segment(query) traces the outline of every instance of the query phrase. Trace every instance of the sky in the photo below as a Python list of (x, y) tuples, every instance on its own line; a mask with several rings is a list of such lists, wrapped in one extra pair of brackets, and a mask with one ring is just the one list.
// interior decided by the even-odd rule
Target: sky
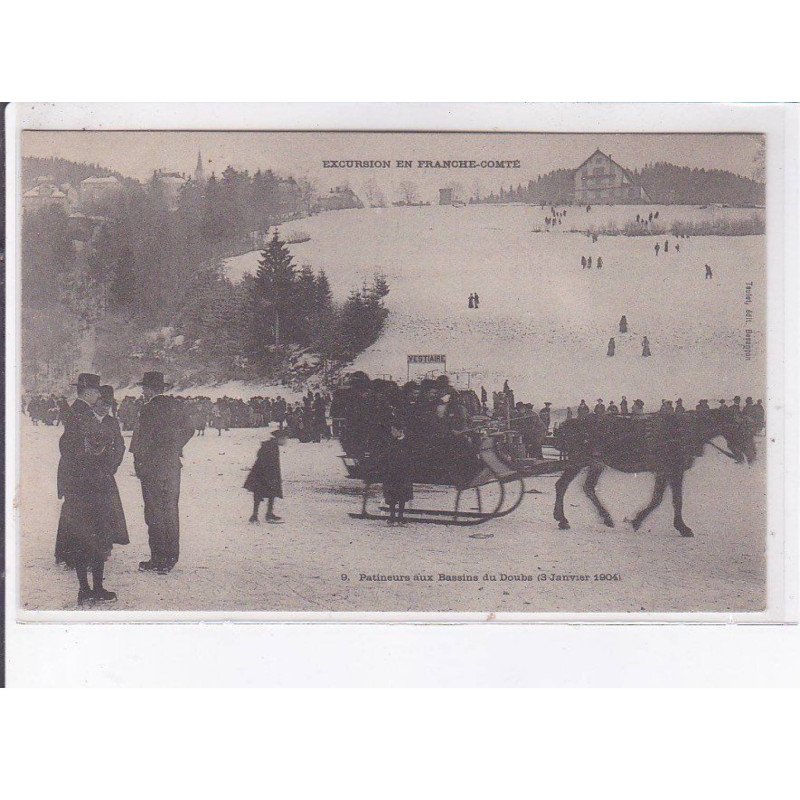
[[(518, 184), (558, 168), (575, 168), (598, 147), (629, 170), (660, 160), (682, 166), (724, 169), (751, 178), (760, 137), (750, 134), (627, 134), (431, 133), (195, 131), (24, 131), (22, 149), (25, 156), (56, 156), (76, 161), (95, 163), (145, 181), (155, 169), (192, 173), (200, 151), (206, 173), (220, 173), (229, 165), (246, 170), (271, 169), (280, 174), (309, 179), (320, 193), (347, 182), (357, 192), (372, 178), (392, 201), (401, 183), (410, 181), (418, 187), (420, 199), (435, 201), (439, 187), (458, 183), (467, 196), (478, 186), (483, 193)], [(487, 169), (437, 169), (416, 167), (417, 160), (519, 161), (519, 166)], [(323, 167), (324, 160), (391, 160), (391, 169), (344, 169)], [(396, 160), (411, 160), (415, 165), (410, 169), (395, 167)]]

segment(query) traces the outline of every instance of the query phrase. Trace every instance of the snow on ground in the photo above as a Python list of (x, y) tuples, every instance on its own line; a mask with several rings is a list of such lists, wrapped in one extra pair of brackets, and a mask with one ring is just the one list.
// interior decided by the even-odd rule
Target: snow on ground
[[(128, 521), (131, 545), (115, 547), (106, 569), (106, 585), (120, 595), (108, 610), (427, 611), (533, 612), (538, 611), (755, 611), (764, 608), (765, 480), (763, 457), (752, 467), (738, 466), (709, 447), (686, 477), (684, 517), (695, 530), (695, 539), (682, 539), (672, 527), (670, 495), (638, 533), (623, 522), (650, 499), (652, 476), (624, 476), (609, 470), (600, 479), (598, 491), (618, 524), (611, 530), (601, 524), (577, 480), (567, 493), (566, 508), (573, 530), (560, 532), (552, 518), (554, 477), (529, 480), (527, 485), (543, 493), (527, 495), (517, 512), (474, 529), (416, 524), (394, 529), (377, 522), (350, 519), (348, 511), (357, 510), (357, 483), (344, 477), (337, 441), (304, 445), (292, 440), (282, 453), (285, 498), (275, 508), (286, 520), (282, 525), (250, 525), (251, 496), (241, 487), (266, 429), (239, 429), (192, 439), (185, 449), (181, 507), (181, 561), (167, 577), (136, 572), (138, 561), (149, 556), (140, 487), (134, 475), (129, 453), (116, 475)], [(75, 574), (56, 567), (52, 555), (60, 505), (54, 495), (60, 428), (34, 427), (22, 418), (21, 557), (21, 608), (26, 609), (75, 609), (77, 591)], [(590, 575), (587, 581), (503, 581), (501, 575), (540, 574)], [(434, 581), (380, 582), (360, 580), (361, 575), (434, 575)], [(418, 502), (445, 502), (445, 494), (417, 490)], [(478, 576), (475, 582), (438, 580), (439, 573)], [(619, 574), (620, 580), (594, 581), (593, 574)], [(493, 539), (471, 539), (475, 530), (493, 534)], [(486, 572), (498, 576), (496, 581), (481, 580)]]
[[(107, 585), (120, 594), (116, 609), (161, 610), (368, 611), (754, 611), (764, 608), (766, 519), (764, 458), (752, 467), (738, 466), (711, 448), (686, 476), (684, 517), (697, 536), (684, 540), (672, 527), (670, 495), (638, 533), (623, 523), (650, 499), (652, 475), (626, 476), (607, 469), (597, 488), (618, 524), (613, 530), (602, 526), (577, 479), (565, 498), (572, 531), (559, 531), (553, 519), (554, 477), (527, 481), (542, 493), (528, 495), (516, 513), (474, 529), (413, 524), (401, 530), (347, 516), (358, 507), (358, 483), (345, 478), (336, 441), (302, 445), (294, 441), (283, 451), (284, 499), (277, 507), (286, 524), (250, 526), (251, 497), (241, 487), (266, 430), (246, 429), (194, 438), (186, 447), (181, 506), (181, 560), (169, 577), (137, 573), (138, 561), (149, 556), (140, 489), (128, 454), (117, 474), (132, 544), (115, 548), (107, 569)], [(282, 226), (286, 235), (301, 227), (312, 240), (291, 247), (298, 263), (326, 269), (338, 301), (377, 270), (386, 274), (391, 285), (387, 326), (380, 340), (359, 358), (354, 367), (405, 379), (407, 353), (446, 353), (449, 369), (474, 370), (473, 382), (496, 390), (507, 377), (521, 399), (574, 407), (580, 399), (641, 397), (652, 410), (662, 397), (712, 400), (763, 393), (764, 237), (695, 237), (655, 257), (653, 237), (603, 237), (595, 244), (579, 233), (533, 233), (548, 212), (525, 206), (432, 207), (335, 211)], [(21, 557), (22, 605), (25, 609), (74, 609), (77, 592), (75, 575), (54, 567), (53, 550), (59, 507), (54, 493), (60, 429), (34, 426), (22, 419)], [(631, 220), (642, 207), (569, 209), (561, 229)], [(751, 210), (660, 208), (660, 222), (751, 214)], [(745, 282), (753, 281), (754, 359), (746, 362), (743, 352)], [(272, 387), (231, 385), (186, 392), (248, 397)], [(587, 581), (503, 581), (501, 575), (590, 575)], [(228, 260), (227, 273), (235, 278), (256, 267), (256, 252)], [(434, 575), (434, 581), (361, 581), (362, 575)], [(439, 581), (438, 574), (497, 575), (497, 581)], [(419, 488), (419, 503), (449, 505), (445, 493)], [(603, 257), (604, 270), (581, 270), (580, 256)], [(641, 359), (641, 336), (650, 338), (653, 357)], [(477, 290), (481, 309), (467, 309), (467, 296)], [(620, 336), (616, 324), (625, 313), (631, 332)], [(605, 356), (609, 336), (616, 338), (617, 356)], [(594, 581), (594, 574), (618, 574), (621, 580)], [(715, 271), (713, 281), (703, 280), (705, 262)], [(468, 538), (476, 529), (494, 535), (487, 539)]]
[[(507, 378), (519, 397), (539, 404), (549, 399), (556, 408), (575, 407), (580, 400), (642, 398), (651, 411), (663, 397), (682, 398), (692, 406), (701, 398), (715, 399), (764, 393), (765, 237), (601, 237), (596, 244), (581, 233), (535, 233), (550, 212), (535, 206), (477, 206), (347, 210), (327, 213), (282, 226), (284, 236), (302, 227), (312, 240), (290, 247), (298, 263), (326, 269), (337, 301), (377, 271), (386, 273), (392, 290), (386, 300), (390, 315), (380, 340), (357, 359), (354, 367), (404, 380), (408, 353), (446, 353), (449, 370), (472, 371), (471, 384), (497, 390)], [(620, 226), (642, 212), (659, 209), (659, 223), (753, 216), (753, 209), (627, 206), (593, 207), (592, 212), (570, 207), (558, 231), (616, 222)], [(753, 356), (744, 360), (745, 284), (753, 280)], [(234, 280), (257, 267), (257, 251), (227, 260), (227, 272)], [(602, 257), (603, 269), (581, 270), (580, 256)], [(652, 358), (641, 358), (641, 340), (646, 334), (651, 342)], [(480, 294), (480, 309), (469, 310), (466, 299), (473, 290)], [(630, 332), (619, 335), (617, 322), (625, 313)], [(670, 252), (655, 254), (654, 244), (670, 240)], [(616, 357), (605, 356), (610, 336), (616, 340)], [(706, 262), (714, 272), (713, 280), (704, 279)]]
[[(276, 397), (280, 396), (289, 401), (297, 401), (303, 393), (295, 390), (285, 385), (260, 382), (248, 382), (240, 380), (233, 380), (217, 384), (173, 389), (168, 393), (179, 396), (202, 396), (207, 397), (214, 401), (224, 396), (243, 399), (247, 401), (256, 396)], [(137, 385), (132, 385), (116, 390), (117, 399), (129, 395), (135, 397), (141, 396), (141, 387)]]

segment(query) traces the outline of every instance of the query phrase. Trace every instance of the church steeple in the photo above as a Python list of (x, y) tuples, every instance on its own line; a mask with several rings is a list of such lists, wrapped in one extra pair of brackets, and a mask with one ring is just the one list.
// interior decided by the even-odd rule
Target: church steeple
[(198, 150), (197, 164), (194, 173), (194, 180), (198, 183), (204, 183), (205, 179), (204, 171), (202, 161), (201, 153)]

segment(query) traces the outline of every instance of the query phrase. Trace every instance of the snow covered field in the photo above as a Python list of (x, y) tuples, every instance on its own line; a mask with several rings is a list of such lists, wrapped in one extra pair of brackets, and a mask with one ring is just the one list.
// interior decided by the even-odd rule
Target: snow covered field
[[(710, 447), (685, 478), (684, 518), (695, 529), (695, 539), (682, 539), (672, 527), (670, 495), (638, 533), (625, 523), (650, 497), (653, 477), (604, 472), (597, 489), (618, 524), (612, 530), (602, 525), (577, 480), (567, 493), (566, 506), (573, 530), (561, 532), (552, 518), (554, 477), (530, 479), (527, 486), (543, 493), (528, 495), (516, 513), (473, 529), (415, 524), (394, 529), (377, 522), (350, 519), (348, 511), (357, 510), (357, 483), (344, 477), (337, 441), (309, 444), (289, 443), (282, 453), (285, 498), (275, 508), (285, 519), (284, 525), (248, 524), (252, 497), (241, 487), (260, 442), (268, 433), (262, 429), (239, 429), (219, 436), (194, 437), (185, 449), (181, 507), (181, 560), (167, 577), (136, 572), (138, 561), (149, 556), (140, 487), (133, 474), (132, 457), (127, 453), (117, 476), (132, 544), (115, 547), (106, 569), (106, 585), (120, 596), (108, 610), (419, 611), (533, 612), (538, 611), (755, 611), (764, 608), (765, 503), (763, 449), (754, 467), (737, 466)], [(20, 499), (23, 528), (21, 539), (21, 607), (27, 610), (76, 608), (76, 575), (54, 566), (53, 551), (60, 504), (54, 495), (60, 428), (33, 427), (25, 417), (22, 424), (23, 482)], [(503, 580), (502, 575), (589, 575), (589, 580)], [(367, 581), (362, 575), (433, 575), (433, 581)], [(478, 576), (477, 582), (439, 580), (439, 574)], [(418, 491), (416, 498), (444, 503), (446, 498)], [(594, 580), (594, 574), (619, 575), (619, 580)], [(471, 539), (474, 531), (494, 534), (490, 539)], [(482, 580), (487, 572), (498, 580)]]
[[(137, 573), (137, 563), (148, 555), (140, 487), (127, 454), (117, 476), (132, 544), (115, 548), (107, 569), (107, 586), (120, 594), (114, 610), (400, 611), (721, 611), (756, 611), (764, 608), (766, 519), (764, 439), (759, 440), (759, 459), (753, 467), (738, 466), (709, 447), (685, 478), (684, 516), (696, 538), (682, 539), (673, 528), (670, 494), (638, 533), (625, 524), (650, 498), (651, 475), (625, 476), (607, 469), (597, 489), (618, 525), (605, 528), (576, 480), (565, 497), (572, 530), (560, 531), (553, 520), (554, 476), (527, 481), (536, 490), (513, 515), (473, 529), (415, 524), (400, 529), (348, 517), (358, 506), (358, 483), (344, 477), (338, 442), (290, 443), (283, 452), (284, 500), (276, 507), (285, 524), (250, 526), (251, 497), (241, 486), (266, 430), (248, 429), (195, 438), (187, 444), (181, 501), (181, 560), (169, 577)], [(548, 211), (526, 206), (428, 207), (334, 211), (283, 226), (283, 235), (307, 230), (312, 240), (291, 247), (298, 263), (326, 269), (337, 301), (379, 270), (390, 280), (389, 316), (383, 336), (353, 365), (372, 374), (388, 373), (405, 381), (407, 353), (446, 353), (449, 370), (471, 370), (473, 385), (497, 390), (507, 378), (519, 399), (563, 409), (579, 402), (641, 397), (652, 411), (663, 397), (682, 397), (689, 408), (700, 398), (764, 397), (765, 253), (764, 236), (669, 238), (671, 252), (654, 254), (655, 237), (601, 237), (596, 244), (580, 233), (534, 233)], [(59, 508), (55, 493), (59, 429), (34, 426), (22, 419), (21, 602), (24, 609), (74, 609), (77, 593), (75, 576), (54, 566), (53, 551)], [(630, 221), (642, 207), (569, 208), (561, 229)], [(661, 207), (659, 222), (753, 214), (752, 210)], [(240, 384), (186, 391), (210, 395), (290, 394), (284, 389)], [(235, 279), (256, 268), (257, 252), (227, 260), (227, 273)], [(589, 576), (588, 580), (502, 580), (503, 575), (541, 576)], [(745, 309), (752, 309), (752, 359), (744, 355)], [(443, 506), (451, 501), (440, 492), (418, 489), (416, 499)], [(603, 269), (581, 270), (581, 255), (603, 258)], [(362, 580), (360, 575), (409, 576), (409, 581)], [(439, 580), (439, 574), (477, 576), (477, 581)], [(649, 337), (653, 357), (641, 358), (641, 337)], [(480, 309), (468, 309), (467, 296), (479, 292)], [(621, 336), (616, 325), (625, 313), (630, 333)], [(616, 357), (605, 356), (610, 336), (616, 339)], [(745, 306), (745, 285), (752, 281), (752, 304)], [(706, 262), (714, 269), (713, 281), (703, 279)], [(493, 538), (471, 539), (477, 529)], [(595, 574), (619, 577), (595, 581)]]
[[(298, 263), (326, 269), (338, 301), (378, 270), (387, 275), (392, 290), (386, 300), (390, 313), (383, 336), (353, 365), (372, 374), (387, 373), (405, 381), (407, 353), (445, 353), (449, 370), (473, 371), (472, 383), (498, 390), (506, 378), (519, 397), (539, 405), (547, 399), (561, 409), (579, 402), (641, 397), (652, 411), (662, 397), (683, 398), (688, 407), (700, 399), (764, 394), (765, 248), (763, 236), (690, 238), (601, 236), (595, 244), (584, 234), (559, 232), (634, 220), (636, 213), (659, 210), (658, 222), (669, 226), (672, 221), (749, 218), (754, 209), (618, 206), (569, 209), (562, 225), (550, 233), (532, 233), (550, 212), (536, 206), (440, 206), (335, 211), (283, 225), (282, 236), (304, 229), (312, 240), (290, 247)], [(236, 279), (257, 267), (257, 251), (227, 260), (227, 274)], [(753, 309), (752, 358), (744, 360), (745, 308)], [(602, 257), (603, 269), (581, 270), (580, 256)], [(654, 355), (648, 359), (641, 358), (641, 339), (647, 335)], [(468, 309), (467, 297), (473, 290), (480, 294), (480, 309)], [(655, 255), (654, 244), (669, 238), (671, 250)], [(616, 357), (605, 356), (609, 337), (616, 337)], [(619, 335), (617, 322), (626, 314), (630, 332)], [(753, 281), (752, 304), (745, 307), (745, 284)], [(713, 280), (705, 280), (704, 264), (712, 266)]]

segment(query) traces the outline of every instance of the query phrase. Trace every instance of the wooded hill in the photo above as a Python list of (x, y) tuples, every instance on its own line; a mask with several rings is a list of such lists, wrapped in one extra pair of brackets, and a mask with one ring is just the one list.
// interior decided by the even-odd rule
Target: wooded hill
[[(630, 172), (635, 181), (642, 185), (653, 204), (709, 205), (718, 204), (736, 207), (759, 207), (765, 204), (765, 187), (763, 183), (723, 170), (682, 167), (664, 162), (658, 162)], [(574, 203), (574, 170), (561, 169), (539, 176), (525, 185), (509, 186), (473, 202), (496, 203), (519, 202), (550, 205), (570, 205)]]

